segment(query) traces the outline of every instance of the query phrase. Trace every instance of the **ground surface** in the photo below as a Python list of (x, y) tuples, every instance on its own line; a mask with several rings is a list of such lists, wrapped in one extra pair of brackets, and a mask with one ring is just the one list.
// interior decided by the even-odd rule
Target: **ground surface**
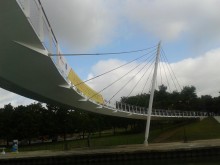
[(207, 147), (220, 147), (220, 139), (215, 139), (211, 140), (206, 140), (192, 141), (185, 143), (181, 142), (167, 143), (156, 143), (150, 144), (147, 146), (143, 144), (133, 145), (124, 145), (112, 147), (108, 147), (104, 149), (83, 148), (80, 148), (69, 151), (33, 151), (14, 153), (7, 153), (4, 155), (0, 154), (0, 159), (6, 159), (27, 158), (34, 158), (45, 157), (58, 156), (79, 155), (87, 155), (111, 153), (126, 153), (130, 152), (147, 151), (151, 152), (152, 151), (165, 151), (180, 150), (195, 149), (199, 149)]

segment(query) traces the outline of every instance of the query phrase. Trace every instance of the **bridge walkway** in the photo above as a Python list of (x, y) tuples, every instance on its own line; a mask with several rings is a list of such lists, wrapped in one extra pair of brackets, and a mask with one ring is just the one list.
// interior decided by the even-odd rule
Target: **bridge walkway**
[[(0, 86), (5, 89), (10, 91), (32, 99), (51, 104), (64, 105), (74, 109), (80, 109), (101, 114), (122, 117), (146, 120), (148, 115), (147, 109), (143, 107), (139, 107), (117, 102), (113, 105), (105, 102), (101, 94), (98, 93), (85, 84), (77, 86), (76, 85), (82, 81), (74, 72), (67, 60), (63, 57), (56, 37), (44, 10), (40, 0), (1, 0), (0, 5), (1, 13), (0, 18), (2, 21), (2, 28), (0, 32), (0, 48), (2, 52), (0, 55)], [(174, 119), (191, 118), (200, 118), (208, 116), (219, 116), (216, 114), (205, 112), (196, 112), (172, 110), (154, 109), (152, 113), (152, 119), (162, 118), (166, 119), (170, 118)], [(51, 54), (60, 54), (60, 56), (51, 57)], [(95, 93), (97, 97), (90, 97), (94, 95)]]

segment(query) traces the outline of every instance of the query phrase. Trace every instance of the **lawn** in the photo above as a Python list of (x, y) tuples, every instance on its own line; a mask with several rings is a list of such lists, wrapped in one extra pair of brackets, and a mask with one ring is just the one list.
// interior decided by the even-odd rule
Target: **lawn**
[[(183, 141), (185, 136), (188, 141), (194, 140), (211, 139), (215, 139), (220, 138), (220, 125), (215, 119), (211, 118), (206, 118), (201, 121), (197, 120), (189, 122), (184, 122), (176, 125), (172, 124), (167, 124), (162, 128), (152, 128), (150, 132), (149, 143), (161, 142), (166, 142)], [(111, 132), (105, 133), (104, 132), (100, 138), (97, 133), (92, 135), (90, 139), (90, 148), (103, 148), (107, 147), (120, 145), (137, 144), (142, 144), (144, 141), (144, 133), (139, 133), (125, 132), (121, 130), (114, 135)], [(74, 140), (63, 142), (45, 143), (28, 146), (19, 147), (19, 151), (27, 151), (48, 150), (64, 150), (68, 149), (69, 150), (77, 148), (84, 148), (88, 147), (88, 138), (84, 139)]]
[(187, 140), (191, 141), (192, 140), (199, 140), (212, 139), (216, 139), (220, 138), (220, 123), (219, 123), (213, 118), (209, 117), (209, 118), (202, 119), (204, 120), (194, 122), (187, 125), (182, 126), (176, 129), (167, 131), (168, 132), (161, 133), (160, 137), (161, 136), (166, 136), (166, 134), (170, 134), (171, 136), (166, 138), (163, 142), (164, 142), (183, 141), (185, 136)]

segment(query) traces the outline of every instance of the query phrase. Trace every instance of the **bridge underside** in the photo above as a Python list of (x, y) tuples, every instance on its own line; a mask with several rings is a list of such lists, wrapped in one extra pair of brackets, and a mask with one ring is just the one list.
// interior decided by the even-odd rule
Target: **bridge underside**
[(71, 89), (60, 87), (60, 85), (68, 85), (64, 78), (60, 74), (57, 69), (50, 57), (45, 54), (45, 49), (43, 45), (30, 24), (22, 11), (15, 0), (0, 0), (0, 12), (1, 10), (0, 19), (1, 20), (0, 31), (0, 86), (7, 90), (32, 99), (47, 103), (53, 103), (61, 105), (65, 105), (73, 108), (74, 109), (82, 109), (100, 113), (110, 115), (108, 114), (113, 112), (109, 110), (105, 110), (97, 109), (98, 105), (95, 104), (88, 101), (78, 101), (84, 98), (78, 94)]
[[(0, 28), (0, 87), (1, 87), (7, 90), (32, 99), (47, 103), (51, 103), (70, 107), (74, 109), (80, 109), (102, 114), (108, 115), (146, 120), (147, 115), (140, 114), (121, 111), (105, 106), (98, 107), (99, 105), (90, 101), (81, 101), (85, 98), (74, 90), (73, 89), (61, 87), (69, 85), (60, 73), (49, 56), (47, 55), (47, 51), (33, 29), (25, 15), (15, 0), (0, 0), (0, 19), (1, 21)], [(152, 116), (153, 119), (159, 118)], [(166, 119), (170, 117), (165, 117), (162, 119)]]

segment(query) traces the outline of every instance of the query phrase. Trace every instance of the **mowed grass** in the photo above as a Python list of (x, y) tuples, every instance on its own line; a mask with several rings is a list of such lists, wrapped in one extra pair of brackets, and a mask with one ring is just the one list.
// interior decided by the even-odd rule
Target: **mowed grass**
[[(164, 134), (163, 132), (164, 136), (170, 132), (174, 131), (174, 133), (169, 137), (162, 142), (184, 141), (184, 135), (186, 138), (186, 140), (191, 141), (196, 140), (215, 139), (219, 139), (220, 137), (220, 123), (217, 122), (214, 118), (210, 117), (207, 118), (203, 119), (204, 120), (194, 122), (187, 125), (182, 126), (174, 130), (170, 130), (165, 133)], [(161, 134), (160, 136), (162, 136)]]
[[(119, 133), (119, 134), (112, 136), (114, 135), (105, 135), (101, 137), (91, 137), (90, 140), (90, 148), (104, 148), (107, 146), (127, 145), (130, 144), (140, 144), (144, 142), (144, 133), (133, 134), (123, 133)], [(48, 150), (55, 150), (53, 151), (60, 150), (71, 150), (77, 148), (88, 148), (88, 140), (86, 137), (85, 139), (68, 141), (64, 142), (65, 141), (60, 142), (48, 143), (37, 144), (28, 146), (24, 146), (19, 148), (19, 151), (29, 151)]]
[[(211, 139), (220, 139), (220, 125), (215, 119), (210, 117), (211, 118), (206, 118), (200, 121), (198, 120), (185, 124), (175, 126), (171, 124), (165, 127), (165, 129), (154, 129), (150, 130), (149, 142), (152, 143), (159, 137), (163, 140), (159, 142), (167, 142), (184, 141), (184, 135), (188, 141), (196, 140)], [(91, 136), (90, 143), (90, 148), (102, 148), (115, 146), (120, 145), (139, 144), (143, 144), (144, 140), (144, 133), (131, 133), (121, 131), (123, 132), (118, 132), (115, 136), (111, 133), (102, 134), (101, 138), (95, 134)], [(65, 149), (72, 150), (78, 148), (88, 148), (88, 138), (85, 139), (68, 141), (64, 142), (46, 143), (39, 144), (28, 146), (20, 147), (19, 150), (22, 151), (27, 151), (50, 150), (67, 150)]]
[[(101, 137), (100, 138), (97, 134), (93, 134), (90, 139), (90, 148), (102, 148), (121, 145), (139, 144), (143, 144), (144, 140), (144, 132), (142, 133), (137, 133), (125, 132), (121, 131), (115, 134), (114, 136), (112, 133), (103, 133)], [(19, 151), (29, 151), (48, 150), (55, 150), (53, 151), (62, 150), (66, 150), (66, 149), (70, 150), (78, 148), (88, 148), (88, 140), (86, 137), (85, 139), (75, 140), (68, 141), (64, 142), (44, 143), (27, 146), (23, 146), (19, 148)], [(150, 131), (150, 134), (149, 141), (160, 134), (161, 130), (157, 129)]]

